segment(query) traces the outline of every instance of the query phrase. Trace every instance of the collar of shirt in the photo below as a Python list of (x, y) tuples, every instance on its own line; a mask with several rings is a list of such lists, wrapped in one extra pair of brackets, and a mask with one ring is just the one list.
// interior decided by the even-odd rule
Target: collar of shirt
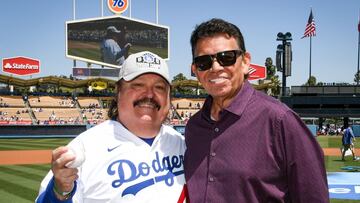
[[(224, 110), (225, 110), (239, 116), (243, 113), (251, 98), (251, 94), (252, 96), (254, 92), (255, 91), (251, 84), (246, 80), (244, 82), (242, 87), (229, 106), (222, 110), (220, 114), (220, 118), (224, 114)], [(206, 120), (210, 122), (215, 122), (210, 118), (211, 112), (211, 108), (213, 100), (213, 96), (208, 96), (205, 101), (202, 113), (202, 117)]]
[(164, 125), (161, 125), (159, 132), (153, 141), (151, 145), (150, 145), (138, 136), (134, 134), (125, 127), (121, 122), (109, 120), (114, 126), (114, 127), (113, 131), (116, 137), (125, 139), (137, 144), (138, 145), (145, 145), (151, 147), (155, 146), (162, 135), (169, 133), (167, 129), (166, 129)]

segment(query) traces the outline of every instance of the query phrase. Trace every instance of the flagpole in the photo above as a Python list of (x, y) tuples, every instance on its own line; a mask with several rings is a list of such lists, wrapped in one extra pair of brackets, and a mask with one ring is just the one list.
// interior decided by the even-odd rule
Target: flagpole
[(156, 0), (156, 24), (160, 23), (158, 22), (159, 20), (158, 7), (159, 3), (158, 5), (158, 0)]
[(311, 66), (312, 62), (311, 64), (312, 58), (312, 36), (310, 36), (310, 50), (309, 65), (309, 81), (311, 77)]
[(101, 17), (105, 16), (104, 15), (103, 10), (103, 0), (99, 0), (101, 1)]
[[(77, 0), (73, 0), (73, 20), (77, 19), (76, 18), (76, 9), (75, 6), (76, 8), (76, 4), (75, 1)], [(76, 67), (76, 60), (73, 60), (73, 66)]]
[(308, 22), (307, 22), (305, 30), (304, 35), (301, 39), (307, 37), (311, 38), (310, 39), (310, 49), (309, 66), (309, 75), (307, 84), (309, 81), (312, 76), (312, 72), (311, 68), (312, 64), (312, 36), (315, 36), (316, 31), (315, 24), (312, 12), (312, 8), (310, 11), (309, 19), (308, 17)]
[[(312, 35), (310, 35), (310, 50), (309, 65), (309, 78), (308, 85), (310, 86), (311, 71), (312, 57)], [(312, 15), (312, 7), (310, 7), (311, 13), (310, 15)], [(313, 21), (313, 15), (311, 20)]]
[(131, 19), (132, 15), (132, 11), (131, 0), (127, 1), (129, 2), (129, 16)]
[(360, 16), (359, 14), (358, 27), (358, 55), (357, 68), (357, 73), (356, 71), (357, 78), (356, 76), (357, 80), (357, 86), (359, 86), (360, 75), (359, 68), (359, 63), (360, 47)]

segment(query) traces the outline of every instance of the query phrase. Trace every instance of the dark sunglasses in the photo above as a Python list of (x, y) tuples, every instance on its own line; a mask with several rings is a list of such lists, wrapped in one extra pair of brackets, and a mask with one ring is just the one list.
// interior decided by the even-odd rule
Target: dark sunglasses
[(199, 71), (204, 71), (208, 70), (212, 67), (213, 63), (213, 61), (216, 57), (217, 62), (222, 66), (229, 66), (235, 64), (236, 61), (238, 56), (240, 56), (243, 52), (240, 50), (231, 50), (227, 51), (219, 52), (213, 55), (206, 55), (198, 56), (193, 59), (193, 63)]

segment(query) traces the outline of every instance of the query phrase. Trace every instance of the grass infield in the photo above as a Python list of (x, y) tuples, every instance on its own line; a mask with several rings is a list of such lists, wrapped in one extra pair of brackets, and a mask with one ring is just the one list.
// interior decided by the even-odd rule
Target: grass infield
[[(50, 168), (50, 164), (40, 164), (38, 165), (0, 165), (0, 203), (25, 203), (34, 202), (39, 190), (40, 183)], [(0, 139), (0, 151), (7, 150), (34, 150), (53, 149), (58, 146), (65, 145), (71, 140), (67, 138), (60, 139)]]
[[(341, 156), (325, 156), (325, 164), (327, 172), (344, 172), (341, 168), (341, 167), (346, 166), (360, 166), (360, 161), (354, 161), (353, 162), (352, 157), (345, 157), (346, 161), (341, 161)], [(318, 136), (317, 139), (319, 143), (322, 148), (338, 148), (340, 152), (340, 147), (342, 146), (341, 141), (341, 136)], [(355, 142), (355, 148), (356, 148), (360, 147), (358, 143)], [(355, 154), (356, 156), (360, 156), (360, 154)]]
[[(40, 164), (36, 165), (0, 165), (0, 203), (7, 202), (25, 203), (34, 202), (37, 195), (40, 183), (50, 168), (50, 164)], [(34, 150), (53, 149), (59, 146), (68, 144), (67, 143), (72, 139), (66, 138), (47, 139), (0, 139), (0, 150)], [(347, 165), (360, 166), (360, 161), (352, 161), (348, 157), (346, 162), (341, 161), (341, 157), (337, 156), (325, 156), (325, 162), (326, 168), (328, 172), (342, 171), (340, 168)], [(320, 136), (315, 139), (317, 139), (321, 147), (326, 148), (341, 148), (341, 136)], [(343, 200), (331, 199), (330, 203), (355, 203), (359, 200)], [(359, 147), (355, 143), (355, 147)]]

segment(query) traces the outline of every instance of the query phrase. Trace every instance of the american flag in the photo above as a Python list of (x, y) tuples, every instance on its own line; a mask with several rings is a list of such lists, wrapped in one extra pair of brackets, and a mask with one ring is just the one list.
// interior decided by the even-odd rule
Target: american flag
[(304, 34), (305, 35), (301, 38), (316, 36), (315, 22), (313, 17), (312, 10), (311, 10), (307, 25), (306, 26)]

